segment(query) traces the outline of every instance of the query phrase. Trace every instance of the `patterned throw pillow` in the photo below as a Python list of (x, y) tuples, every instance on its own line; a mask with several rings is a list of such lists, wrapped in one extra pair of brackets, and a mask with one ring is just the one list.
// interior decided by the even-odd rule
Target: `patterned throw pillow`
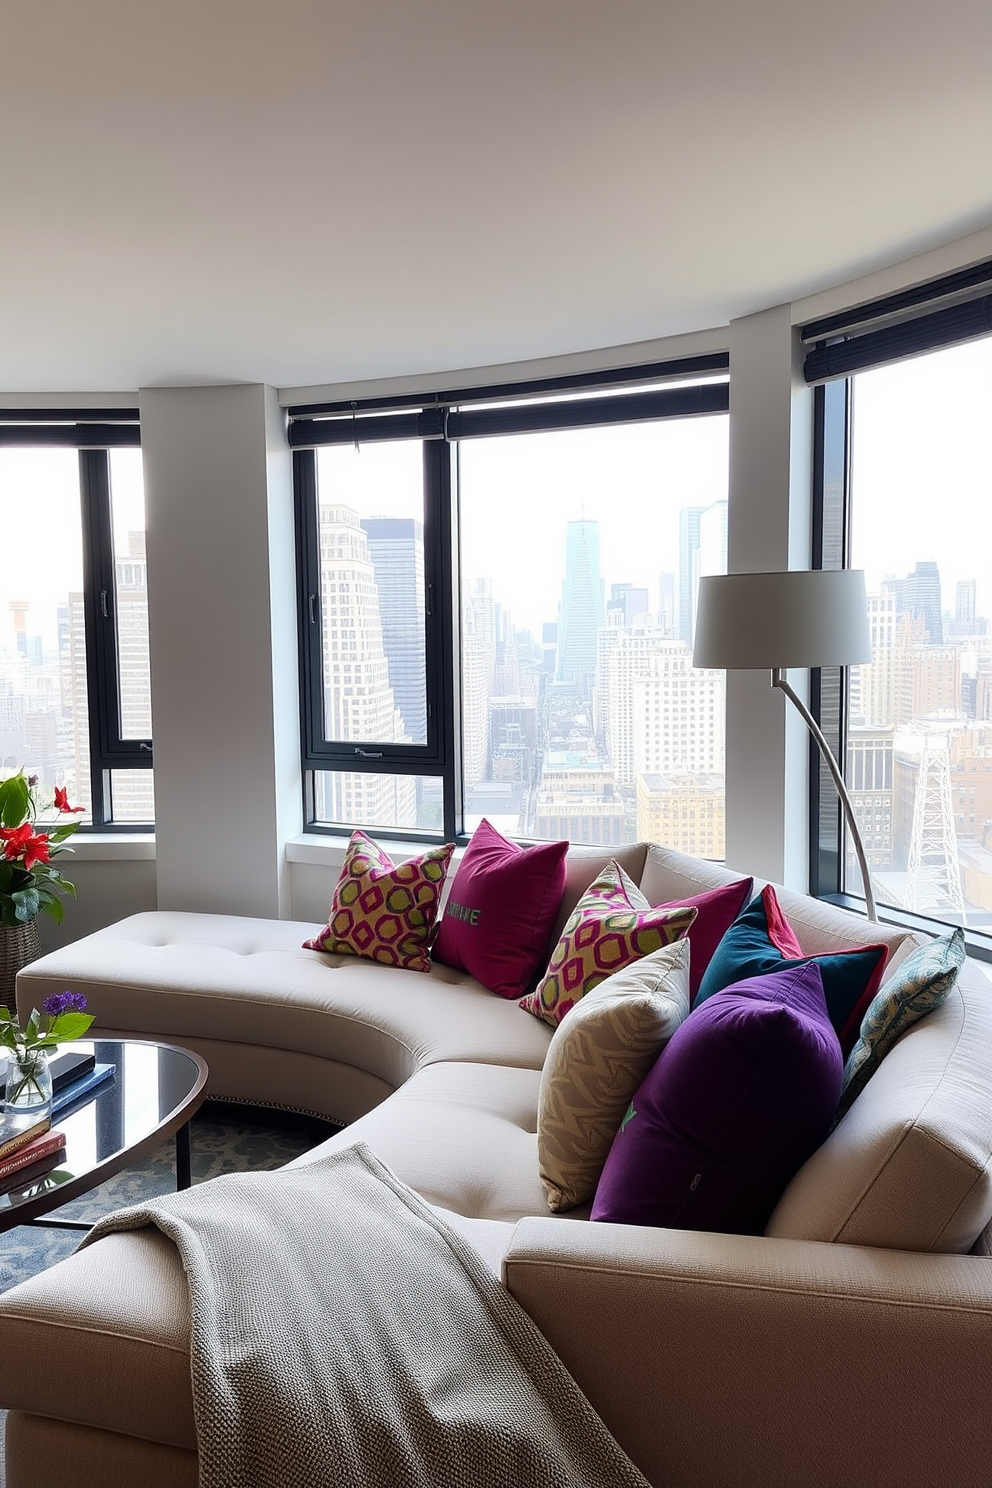
[(428, 946), (454, 844), (443, 845), (398, 865), (365, 834), (357, 830), (352, 836), (330, 906), (327, 926), (314, 938), (304, 943), (305, 948), (375, 960), (399, 967), (426, 972), (430, 969)]
[(539, 1097), (537, 1131), (539, 1171), (551, 1211), (563, 1211), (591, 1198), (629, 1101), (672, 1034), (689, 1014), (689, 939), (682, 939), (635, 962), (610, 977), (582, 999), (555, 1031), (543, 1067)]
[(820, 967), (829, 1014), (845, 1058), (857, 1040), (861, 1021), (881, 983), (889, 949), (882, 943), (805, 956), (771, 885), (766, 885), (734, 922), (713, 953), (693, 1003), (694, 1010), (714, 994), (739, 981), (814, 960)]
[(520, 1000), (521, 1007), (556, 1028), (574, 1004), (616, 971), (685, 935), (696, 916), (696, 907), (653, 908), (617, 863), (611, 861), (584, 893), (566, 924), (543, 977), (535, 992)]
[(949, 934), (934, 939), (911, 954), (876, 995), (862, 1021), (860, 1035), (845, 1064), (838, 1119), (844, 1115), (899, 1037), (915, 1022), (943, 1004), (955, 982), (965, 959), (965, 941), (962, 929), (957, 928)]

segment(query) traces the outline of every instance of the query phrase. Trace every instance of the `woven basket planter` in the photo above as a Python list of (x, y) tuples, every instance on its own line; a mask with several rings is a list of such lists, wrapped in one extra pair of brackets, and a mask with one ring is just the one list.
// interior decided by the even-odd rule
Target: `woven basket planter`
[(16, 974), (25, 966), (39, 957), (41, 950), (38, 926), (36, 917), (26, 923), (13, 926), (0, 924), (0, 1004), (13, 1012), (16, 1006), (15, 995)]

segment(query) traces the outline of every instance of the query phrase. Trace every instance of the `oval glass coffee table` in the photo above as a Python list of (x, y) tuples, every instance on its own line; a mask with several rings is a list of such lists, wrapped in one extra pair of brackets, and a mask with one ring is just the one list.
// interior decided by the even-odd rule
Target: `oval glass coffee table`
[[(94, 1053), (97, 1065), (116, 1065), (115, 1074), (53, 1115), (52, 1127), (66, 1133), (66, 1148), (52, 1170), (20, 1187), (10, 1187), (0, 1194), (0, 1232), (33, 1221), (89, 1191), (152, 1150), (174, 1133), (176, 1140), (177, 1189), (190, 1186), (189, 1120), (206, 1098), (207, 1065), (195, 1052), (155, 1041), (95, 1039), (61, 1045), (58, 1052)], [(89, 1229), (83, 1221), (55, 1220), (40, 1221), (59, 1228)], [(6, 1182), (16, 1182), (14, 1174)]]

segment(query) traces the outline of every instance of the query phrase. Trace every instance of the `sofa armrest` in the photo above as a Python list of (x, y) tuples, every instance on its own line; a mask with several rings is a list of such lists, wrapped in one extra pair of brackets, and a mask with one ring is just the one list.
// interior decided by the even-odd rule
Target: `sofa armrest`
[(504, 1282), (555, 1348), (607, 1425), (652, 1483), (670, 1488), (730, 1488), (761, 1483), (766, 1488), (837, 1488), (840, 1484), (871, 1483), (873, 1488), (987, 1485), (992, 1479), (992, 1424), (987, 1406), (992, 1388), (992, 1263), (976, 1257), (928, 1255), (788, 1240), (526, 1218), (517, 1225), (504, 1264)]

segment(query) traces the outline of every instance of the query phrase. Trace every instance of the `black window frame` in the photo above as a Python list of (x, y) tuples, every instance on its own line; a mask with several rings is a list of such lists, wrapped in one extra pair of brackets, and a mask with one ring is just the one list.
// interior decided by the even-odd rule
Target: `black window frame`
[[(801, 326), (801, 340), (809, 349), (804, 360), (804, 378), (814, 389), (813, 490), (813, 567), (833, 568), (850, 566), (854, 375), (992, 335), (992, 260), (985, 260), (948, 275)], [(809, 797), (809, 879), (811, 895), (852, 909), (864, 908), (864, 898), (844, 889), (844, 824), (836, 791), (823, 762), (811, 754)], [(846, 776), (847, 772), (847, 699), (846, 668), (822, 668), (811, 673), (811, 708)], [(883, 921), (926, 933), (952, 927), (952, 922), (879, 903), (878, 914)], [(968, 955), (992, 962), (992, 933), (963, 926)]]
[(110, 449), (140, 446), (139, 409), (0, 409), (0, 446), (76, 448), (78, 456), (83, 578), (83, 605), (86, 671), (91, 820), (80, 825), (80, 833), (109, 832), (125, 834), (149, 831), (155, 822), (119, 822), (113, 818), (112, 771), (153, 768), (153, 739), (124, 739), (121, 733), (116, 580), (111, 504)]
[[(688, 358), (559, 377), (430, 392), (426, 394), (295, 405), (289, 409), (289, 444), (293, 448), (300, 674), (301, 754), (304, 785), (304, 831), (337, 837), (348, 834), (355, 826), (314, 820), (314, 772), (329, 770), (433, 776), (443, 780), (441, 830), (371, 827), (378, 838), (465, 842), (461, 772), (460, 644), (461, 588), (459, 561), (456, 462), (458, 445), (464, 439), (728, 413), (729, 409), (729, 354), (717, 352)], [(316, 469), (316, 449), (325, 444), (364, 444), (393, 439), (421, 439), (424, 453), (424, 560), (428, 739), (424, 745), (332, 740), (323, 737), (323, 669)]]

